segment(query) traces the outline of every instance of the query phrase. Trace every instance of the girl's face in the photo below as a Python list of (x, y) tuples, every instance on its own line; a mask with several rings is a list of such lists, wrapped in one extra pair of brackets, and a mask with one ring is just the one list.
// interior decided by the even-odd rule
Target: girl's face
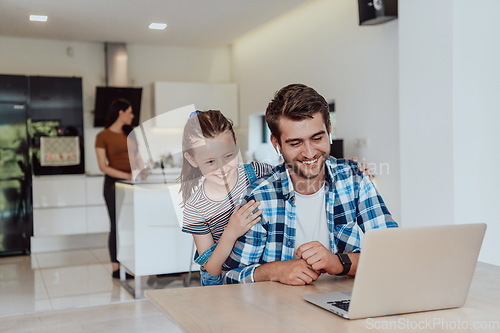
[(184, 155), (191, 165), (199, 168), (206, 180), (220, 186), (224, 186), (227, 184), (234, 184), (237, 178), (238, 156), (238, 148), (231, 132), (227, 131), (211, 139), (200, 140), (195, 143), (192, 149), (192, 154), (186, 152)]

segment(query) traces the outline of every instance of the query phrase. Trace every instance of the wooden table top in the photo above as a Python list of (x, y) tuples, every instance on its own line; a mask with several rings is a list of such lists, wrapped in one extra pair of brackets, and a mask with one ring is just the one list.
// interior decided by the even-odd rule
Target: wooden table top
[(152, 290), (146, 292), (146, 296), (181, 328), (188, 332), (345, 332), (410, 332), (414, 331), (425, 332), (500, 332), (500, 266), (478, 263), (466, 304), (460, 308), (408, 314), (356, 320), (347, 320), (303, 300), (302, 296), (308, 294), (347, 290), (351, 290), (355, 278), (323, 275), (320, 279), (311, 285), (303, 286), (289, 286), (274, 282), (264, 282), (248, 284), (199, 287), (176, 289)]

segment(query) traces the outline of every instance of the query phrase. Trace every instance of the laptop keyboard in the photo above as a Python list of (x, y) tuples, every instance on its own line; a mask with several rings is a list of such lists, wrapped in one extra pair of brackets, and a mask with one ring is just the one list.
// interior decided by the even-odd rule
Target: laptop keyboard
[(350, 301), (351, 300), (342, 300), (338, 301), (330, 301), (326, 303), (329, 304), (333, 306), (337, 307), (347, 312), (348, 312)]

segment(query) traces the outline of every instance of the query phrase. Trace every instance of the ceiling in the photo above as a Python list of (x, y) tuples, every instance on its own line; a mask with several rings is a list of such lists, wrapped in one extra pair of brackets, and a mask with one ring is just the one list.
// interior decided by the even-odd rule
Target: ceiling
[[(0, 0), (0, 35), (7, 36), (42, 38), (82, 41), (137, 43), (171, 45), (197, 47), (211, 47), (228, 45), (238, 37), (258, 27), (309, 0)], [(48, 15), (48, 22), (29, 22), (29, 14)], [(147, 27), (153, 22), (169, 24), (164, 31), (151, 30)]]

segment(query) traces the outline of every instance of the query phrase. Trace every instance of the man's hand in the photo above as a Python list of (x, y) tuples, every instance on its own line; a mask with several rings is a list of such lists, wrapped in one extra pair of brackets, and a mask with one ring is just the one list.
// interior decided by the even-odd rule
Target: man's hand
[(336, 255), (332, 253), (319, 242), (317, 241), (313, 241), (306, 243), (302, 244), (296, 251), (296, 255), (300, 258), (306, 261), (307, 264), (315, 271), (322, 273), (326, 272), (331, 275), (338, 274), (342, 272), (343, 268), (341, 263)]
[(297, 286), (309, 284), (317, 280), (319, 276), (319, 273), (315, 271), (302, 259), (295, 259), (293, 260), (272, 262), (264, 264), (256, 268), (254, 275), (255, 282), (264, 281), (277, 281), (284, 284)]

